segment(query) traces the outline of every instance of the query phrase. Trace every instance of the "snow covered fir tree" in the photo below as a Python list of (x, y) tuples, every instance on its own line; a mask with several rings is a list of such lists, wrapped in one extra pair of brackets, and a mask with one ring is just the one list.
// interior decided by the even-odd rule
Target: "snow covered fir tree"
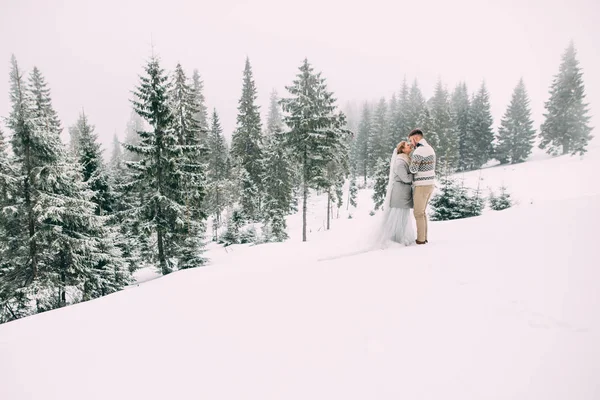
[(207, 213), (212, 216), (212, 237), (214, 241), (219, 241), (219, 231), (223, 223), (222, 219), (224, 211), (230, 203), (231, 193), (230, 194), (231, 187), (227, 172), (227, 167), (228, 151), (222, 128), (216, 108), (212, 114), (212, 119), (209, 133), (207, 141), (208, 154), (207, 171), (207, 195), (205, 200)]
[(494, 157), (494, 143), (493, 120), (490, 107), (489, 96), (485, 83), (482, 84), (478, 92), (474, 95), (469, 108), (469, 121), (467, 129), (468, 146), (471, 150), (469, 153), (469, 158), (465, 167), (468, 170), (478, 169), (489, 162)]
[(275, 91), (271, 96), (266, 136), (268, 141), (265, 153), (263, 185), (264, 183), (263, 232), (264, 240), (268, 242), (275, 241), (283, 241), (288, 238), (286, 218), (292, 211), (295, 173), (293, 159), (290, 149), (286, 144), (284, 133), (284, 127), (278, 98)]
[(501, 164), (510, 163), (519, 163), (525, 161), (531, 153), (536, 134), (531, 117), (530, 102), (528, 97), (523, 79), (521, 79), (514, 90), (511, 101), (502, 119), (498, 132), (495, 156)]
[(462, 82), (457, 85), (452, 95), (450, 103), (450, 107), (452, 119), (453, 134), (458, 142), (458, 149), (457, 160), (453, 162), (449, 160), (440, 166), (443, 168), (449, 167), (450, 171), (455, 168), (459, 171), (464, 171), (469, 169), (472, 164), (474, 156), (474, 151), (472, 145), (470, 134), (470, 108), (471, 104), (466, 83)]
[(499, 211), (512, 207), (512, 201), (510, 194), (505, 186), (500, 186), (500, 190), (498, 195), (492, 191), (489, 197), (490, 208), (495, 211)]
[(440, 180), (439, 190), (432, 198), (430, 204), (433, 211), (429, 218), (433, 221), (441, 221), (467, 218), (481, 215), (485, 204), (484, 200), (477, 191), (474, 193), (470, 193), (469, 189), (454, 179), (449, 177), (445, 177)]
[[(345, 115), (338, 110), (332, 93), (327, 90), (326, 82), (320, 73), (316, 73), (310, 63), (305, 59), (293, 84), (287, 87), (290, 96), (281, 100), (282, 107), (285, 113), (283, 120), (290, 130), (285, 134), (287, 144), (300, 168), (302, 187), (302, 240), (307, 241), (307, 213), (309, 190), (313, 188), (330, 188), (334, 183), (327, 173), (328, 168), (340, 168), (337, 172), (341, 173), (347, 154), (344, 144), (349, 132), (345, 129)], [(332, 167), (332, 162), (336, 164)]]
[[(198, 138), (201, 131), (194, 118), (197, 107), (194, 96), (189, 96), (190, 91), (181, 71), (176, 73), (174, 85), (170, 84), (169, 79), (156, 57), (152, 57), (145, 67), (145, 74), (140, 77), (140, 83), (135, 92), (134, 109), (147, 123), (150, 129), (138, 132), (140, 139), (140, 145), (125, 145), (129, 151), (139, 156), (140, 160), (126, 163), (134, 172), (127, 189), (138, 194), (138, 202), (129, 212), (129, 218), (124, 222), (140, 235), (141, 257), (149, 264), (157, 263), (162, 273), (167, 274), (174, 270), (198, 266), (204, 263), (202, 256), (204, 224), (206, 216), (201, 206), (205, 195), (203, 167), (200, 160), (201, 149), (198, 143)], [(156, 246), (149, 245), (148, 237), (156, 241)]]
[(261, 124), (259, 108), (256, 103), (257, 97), (257, 91), (253, 76), (250, 61), (247, 57), (243, 74), (243, 81), (242, 94), (238, 106), (237, 126), (232, 138), (231, 153), (234, 163), (238, 164), (241, 169), (241, 173), (239, 177), (239, 185), (241, 193), (241, 205), (244, 216), (250, 221), (258, 221), (260, 216), (263, 168), (262, 161), (264, 157), (263, 152), (262, 124)]
[(127, 283), (127, 273), (118, 249), (110, 242), (113, 238), (107, 234), (103, 218), (96, 214), (96, 205), (93, 201), (94, 192), (83, 179), (81, 170), (69, 155), (60, 138), (61, 124), (53, 107), (49, 88), (40, 71), (34, 67), (28, 82), (13, 56), (10, 77), (12, 111), (7, 121), (12, 134), (11, 145), (14, 155), (10, 172), (12, 176), (8, 199), (4, 196), (2, 248), (2, 262), (0, 272), (0, 319), (4, 321), (59, 307), (82, 300), (101, 296), (119, 289)]
[(115, 195), (111, 186), (109, 174), (105, 167), (101, 148), (94, 126), (90, 124), (84, 111), (82, 112), (75, 126), (70, 131), (77, 131), (77, 136), (70, 139), (78, 142), (71, 144), (71, 148), (78, 150), (75, 156), (79, 159), (79, 163), (83, 169), (83, 179), (94, 193), (92, 200), (96, 205), (96, 214), (101, 215), (110, 214), (114, 211)]
[(375, 160), (371, 160), (372, 156), (372, 152), (369, 148), (369, 139), (372, 135), (373, 130), (372, 125), (371, 112), (368, 104), (365, 103), (363, 106), (361, 119), (356, 136), (353, 142), (351, 162), (352, 162), (353, 169), (363, 176), (365, 186), (367, 177), (371, 175), (371, 168)]
[(204, 83), (197, 69), (195, 69), (192, 76), (191, 93), (194, 98), (197, 108), (193, 116), (200, 128), (200, 144), (205, 146), (206, 135), (208, 134), (209, 124), (208, 125), (209, 119), (208, 110), (204, 93)]
[(350, 181), (349, 191), (348, 196), (348, 206), (357, 207), (357, 199), (358, 189), (357, 185), (356, 178), (353, 176)]
[(585, 103), (585, 90), (583, 80), (583, 74), (579, 65), (575, 46), (572, 42), (563, 55), (558, 74), (554, 78), (550, 90), (550, 98), (545, 104), (546, 111), (544, 115), (545, 119), (540, 129), (540, 148), (544, 149), (551, 154), (585, 154), (588, 144), (592, 137), (591, 133), (592, 129), (589, 125), (590, 118), (587, 103)]
[(382, 207), (386, 195), (389, 178), (390, 164), (389, 160), (380, 159), (376, 167), (376, 171), (374, 179), (374, 186), (372, 198), (374, 205), (375, 211)]
[(390, 148), (390, 133), (388, 127), (388, 120), (387, 116), (388, 110), (385, 98), (381, 98), (375, 109), (372, 120), (372, 126), (367, 139), (368, 144), (367, 144), (370, 168), (372, 170), (374, 170), (378, 160), (381, 159), (388, 159), (391, 153)]
[(438, 142), (436, 149), (437, 160), (436, 166), (440, 172), (444, 167), (455, 169), (458, 159), (458, 137), (453, 125), (449, 95), (440, 78), (436, 85), (434, 95), (430, 101), (431, 127), (431, 131), (436, 133)]
[(396, 146), (398, 142), (405, 139), (408, 131), (409, 133), (414, 127), (409, 125), (408, 117), (409, 99), (409, 88), (406, 77), (404, 76), (402, 85), (398, 94), (396, 106), (393, 115), (391, 128), (392, 130), (392, 136), (394, 139), (390, 146)]

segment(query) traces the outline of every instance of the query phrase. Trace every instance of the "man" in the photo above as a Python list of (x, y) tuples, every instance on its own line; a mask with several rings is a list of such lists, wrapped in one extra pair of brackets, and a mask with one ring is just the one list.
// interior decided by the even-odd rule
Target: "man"
[(413, 193), (414, 205), (414, 214), (417, 225), (417, 238), (416, 243), (420, 245), (428, 243), (427, 230), (427, 222), (426, 209), (435, 186), (435, 178), (436, 156), (434, 149), (430, 146), (424, 138), (423, 132), (419, 129), (415, 129), (410, 132), (409, 139), (414, 149), (411, 163), (409, 167), (410, 172), (414, 175), (414, 189)]

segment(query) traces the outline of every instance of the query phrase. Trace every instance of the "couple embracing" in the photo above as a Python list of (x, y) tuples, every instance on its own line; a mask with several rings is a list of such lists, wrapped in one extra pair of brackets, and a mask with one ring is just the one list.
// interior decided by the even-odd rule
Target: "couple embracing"
[[(415, 243), (419, 245), (428, 244), (426, 209), (435, 186), (435, 177), (436, 155), (434, 150), (427, 142), (422, 131), (414, 128), (410, 133), (407, 141), (400, 142), (394, 150), (390, 163), (390, 168), (388, 186), (383, 208), (382, 224), (380, 233), (380, 237), (383, 242), (392, 241), (408, 245)], [(412, 220), (411, 209), (414, 209), (414, 216), (417, 228), (416, 237)]]

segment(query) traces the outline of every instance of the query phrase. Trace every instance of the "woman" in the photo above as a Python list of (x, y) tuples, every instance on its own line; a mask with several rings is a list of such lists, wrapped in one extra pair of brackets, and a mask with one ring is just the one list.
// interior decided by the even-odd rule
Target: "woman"
[(412, 188), (413, 176), (409, 171), (411, 147), (409, 143), (402, 140), (394, 150), (390, 163), (390, 171), (387, 191), (385, 200), (383, 204), (383, 212), (378, 240), (378, 245), (385, 245), (389, 240), (407, 245), (414, 244), (416, 237), (412, 216), (413, 200)]

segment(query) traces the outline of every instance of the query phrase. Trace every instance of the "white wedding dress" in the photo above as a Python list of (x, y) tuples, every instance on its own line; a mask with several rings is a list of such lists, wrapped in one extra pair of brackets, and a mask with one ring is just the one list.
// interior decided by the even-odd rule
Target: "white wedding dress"
[(394, 167), (397, 157), (397, 151), (395, 148), (390, 163), (390, 169), (386, 196), (382, 207), (383, 211), (379, 218), (377, 231), (374, 236), (372, 246), (378, 248), (384, 248), (394, 243), (399, 243), (407, 246), (415, 243), (416, 238), (415, 225), (413, 210), (409, 208), (391, 208), (390, 205), (392, 194), (392, 189), (394, 182)]

